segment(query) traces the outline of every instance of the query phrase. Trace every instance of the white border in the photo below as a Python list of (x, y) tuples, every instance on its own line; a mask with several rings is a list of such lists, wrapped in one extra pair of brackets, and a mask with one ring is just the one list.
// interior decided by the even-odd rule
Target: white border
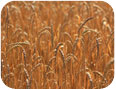
[[(116, 0), (27, 0), (28, 1), (103, 1), (107, 3), (113, 8), (114, 14), (114, 29), (116, 28), (115, 21), (115, 17), (116, 7), (115, 3), (116, 4), (116, 2), (115, 2)], [(24, 0), (0, 0), (0, 48), (1, 46), (1, 11), (2, 9), (8, 2), (13, 1), (26, 1)], [(114, 79), (110, 85), (105, 88), (102, 89), (106, 90), (110, 90), (108, 89), (114, 90), (116, 87), (115, 83), (116, 85), (116, 77), (115, 73), (116, 71), (115, 67), (116, 65), (116, 61), (114, 67), (115, 70), (114, 75)], [(7, 90), (11, 90), (11, 88), (7, 87), (3, 82), (1, 78), (1, 60), (0, 61), (0, 89), (4, 90), (2, 89)], [(114, 59), (116, 55), (115, 50), (116, 52), (116, 48), (114, 47), (115, 51), (114, 49)], [(116, 40), (114, 38), (114, 45), (115, 47), (115, 44)], [(116, 32), (114, 34), (115, 36), (113, 37), (116, 38)], [(1, 53), (1, 47), (0, 49), (0, 53)], [(0, 59), (1, 59), (1, 55), (0, 54)], [(17, 90), (21, 90), (23, 89), (19, 89)], [(84, 89), (80, 89), (78, 90), (82, 90)], [(34, 89), (29, 89), (32, 90)], [(93, 90), (95, 90), (94, 88)]]

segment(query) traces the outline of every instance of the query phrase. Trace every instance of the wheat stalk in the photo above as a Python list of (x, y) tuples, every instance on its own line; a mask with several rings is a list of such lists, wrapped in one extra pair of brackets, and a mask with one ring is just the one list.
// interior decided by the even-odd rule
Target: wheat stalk
[(26, 68), (26, 52), (24, 48), (23, 47), (23, 51), (24, 59), (24, 64)]
[(15, 45), (11, 47), (6, 53), (7, 54), (13, 49), (19, 47), (21, 47), (23, 49), (22, 45)]
[(72, 44), (73, 42), (73, 41), (70, 34), (66, 32), (63, 33), (63, 34), (68, 37), (71, 42)]
[(73, 55), (75, 50), (78, 40), (79, 42), (79, 38), (77, 37), (73, 44), (72, 51)]
[(30, 83), (29, 77), (30, 77), (28, 72), (26, 68), (24, 68), (24, 72), (26, 75), (26, 85), (27, 83), (26, 88), (29, 89), (30, 87), (29, 81)]
[(54, 37), (53, 28), (53, 24), (51, 24), (51, 36), (52, 48), (54, 47)]
[(49, 61), (48, 66), (51, 66), (49, 65), (53, 62), (52, 61), (56, 59), (56, 56), (53, 56)]
[(30, 42), (28, 41), (24, 41), (26, 42), (19, 42), (8, 44), (8, 46), (17, 45), (30, 45)]
[(59, 50), (62, 58), (63, 64), (64, 69), (65, 67), (65, 59), (63, 51), (61, 49)]
[(77, 58), (74, 54), (70, 53), (68, 55), (67, 53), (66, 60), (68, 63), (68, 59), (69, 61), (71, 57), (73, 57), (75, 61), (73, 61), (73, 64), (76, 60), (77, 62)]
[(90, 20), (94, 18), (92, 17), (90, 17), (86, 19), (80, 26), (78, 30), (78, 34), (80, 37), (80, 31), (85, 24)]
[(99, 55), (99, 41), (98, 40), (100, 39), (96, 39), (97, 47), (97, 58)]
[(47, 34), (51, 35), (51, 33), (47, 30), (46, 31), (42, 31), (39, 35), (38, 38), (39, 44), (40, 42), (40, 38), (43, 36), (41, 35)]
[(88, 72), (86, 72), (86, 74), (88, 77), (90, 81), (90, 87), (92, 90), (93, 86), (93, 81), (90, 73)]
[(41, 31), (37, 34), (39, 34), (45, 31), (48, 31), (52, 28), (48, 26), (47, 26), (40, 30)]
[(93, 73), (99, 75), (102, 79), (103, 81), (107, 82), (106, 78), (104, 76), (101, 72), (97, 71), (93, 71)]

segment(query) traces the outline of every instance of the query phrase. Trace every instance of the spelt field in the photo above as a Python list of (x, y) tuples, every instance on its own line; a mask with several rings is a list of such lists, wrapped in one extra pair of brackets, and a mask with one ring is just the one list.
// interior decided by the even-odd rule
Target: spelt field
[(91, 89), (95, 89), (104, 88), (111, 84), (114, 76), (114, 14), (111, 6), (104, 2), (100, 1), (93, 1), (95, 2), (89, 1), (87, 2), (83, 1), (79, 2), (79, 1), (74, 2), (72, 1), (44, 1), (46, 2), (39, 1), (35, 1), (31, 2), (27, 1), (13, 1), (5, 5), (1, 13), (1, 77), (4, 84), (11, 88), (20, 89), (20, 88), (35, 89)]

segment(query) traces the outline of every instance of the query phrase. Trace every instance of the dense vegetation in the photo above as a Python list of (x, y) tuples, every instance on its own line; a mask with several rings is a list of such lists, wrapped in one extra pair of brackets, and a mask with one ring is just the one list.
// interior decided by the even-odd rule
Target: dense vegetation
[(4, 83), (8, 86), (12, 88), (34, 88), (41, 89), (45, 88), (49, 89), (52, 88), (70, 89), (77, 88), (75, 89), (96, 88), (103, 88), (107, 86), (112, 82), (114, 75), (114, 14), (112, 8), (106, 3), (101, 1), (87, 2), (83, 1), (83, 2), (72, 2), (67, 1), (63, 2), (59, 1), (40, 2), (40, 1), (36, 2), (36, 1), (31, 2), (21, 1), (11, 2), (5, 5), (1, 13), (1, 71), (1, 77)]

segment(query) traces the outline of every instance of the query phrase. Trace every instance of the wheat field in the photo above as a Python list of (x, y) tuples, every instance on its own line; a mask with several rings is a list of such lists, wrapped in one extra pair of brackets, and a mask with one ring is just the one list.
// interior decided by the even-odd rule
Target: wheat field
[(26, 89), (24, 88), (31, 89), (99, 89), (104, 88), (111, 84), (114, 76), (114, 13), (110, 5), (102, 1), (12, 1), (5, 5), (1, 13), (1, 77), (4, 84), (11, 88), (20, 89)]

